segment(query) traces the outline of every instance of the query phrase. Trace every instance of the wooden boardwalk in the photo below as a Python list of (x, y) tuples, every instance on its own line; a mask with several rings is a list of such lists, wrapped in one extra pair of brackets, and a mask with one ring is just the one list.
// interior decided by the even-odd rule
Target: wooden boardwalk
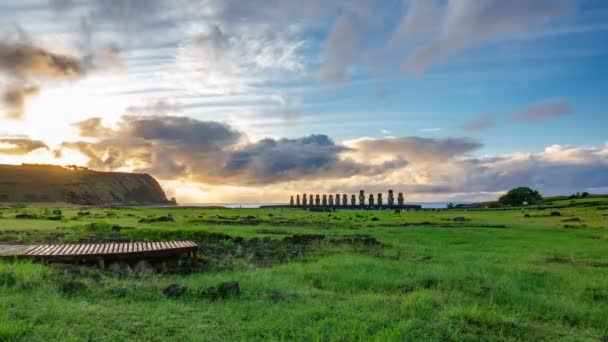
[(181, 255), (189, 255), (194, 262), (198, 249), (198, 245), (191, 241), (167, 241), (163, 242), (114, 243), (88, 244), (41, 245), (0, 245), (0, 257), (23, 257), (55, 262), (85, 262), (98, 261), (102, 267), (104, 261), (115, 260), (143, 259), (154, 258), (178, 257)]

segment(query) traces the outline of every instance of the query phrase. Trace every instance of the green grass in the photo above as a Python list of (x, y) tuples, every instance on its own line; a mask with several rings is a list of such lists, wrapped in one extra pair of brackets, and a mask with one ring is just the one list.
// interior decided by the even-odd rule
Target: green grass
[[(246, 257), (230, 256), (224, 266), (188, 275), (156, 275), (145, 277), (123, 277), (93, 269), (85, 269), (75, 276), (53, 266), (21, 261), (0, 261), (0, 340), (65, 340), (84, 341), (151, 340), (267, 341), (272, 340), (366, 341), (409, 340), (531, 340), (599, 341), (608, 337), (608, 211), (592, 207), (561, 208), (559, 217), (550, 216), (551, 210), (468, 211), (372, 212), (345, 211), (321, 213), (284, 209), (163, 209), (143, 208), (105, 209), (85, 208), (91, 216), (78, 216), (79, 208), (64, 208), (62, 221), (48, 221), (44, 216), (45, 207), (0, 209), (0, 240), (6, 242), (36, 243), (44, 241), (61, 243), (95, 238), (101, 241), (121, 239), (142, 240), (173, 239), (193, 239), (203, 245), (202, 258), (217, 246), (230, 250), (238, 248), (232, 240), (213, 241), (213, 233), (246, 238), (265, 237), (277, 242), (295, 234), (321, 234), (329, 236), (370, 235), (382, 243), (382, 248), (324, 244), (313, 245), (304, 255), (259, 267)], [(224, 281), (239, 281), (242, 296), (223, 300), (210, 300), (200, 295), (201, 290)], [(188, 292), (180, 298), (168, 299), (161, 292), (172, 282), (188, 286)], [(86, 289), (67, 294), (59, 289), (67, 280), (84, 282)], [(176, 222), (160, 223), (138, 223), (139, 219), (164, 215), (171, 213)], [(13, 217), (24, 210), (43, 217), (31, 220), (18, 220)], [(134, 228), (117, 232), (111, 229), (115, 225)], [(466, 223), (452, 220), (461, 216), (467, 218)], [(576, 217), (581, 221), (563, 222)]]

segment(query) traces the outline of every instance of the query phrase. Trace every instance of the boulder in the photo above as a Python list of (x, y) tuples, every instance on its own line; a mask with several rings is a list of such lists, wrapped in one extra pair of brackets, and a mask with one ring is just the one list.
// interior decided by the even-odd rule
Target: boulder
[(167, 297), (170, 298), (177, 298), (183, 295), (188, 291), (188, 287), (182, 285), (176, 284), (172, 284), (163, 290), (163, 294)]
[(59, 289), (60, 292), (66, 294), (70, 294), (86, 289), (87, 285), (79, 281), (68, 281), (60, 284)]
[(138, 275), (149, 275), (154, 273), (154, 268), (152, 264), (146, 260), (139, 260), (141, 261), (137, 262), (133, 270)]
[(133, 270), (130, 265), (124, 262), (114, 262), (110, 264), (108, 268), (110, 272), (123, 276), (132, 276), (133, 274)]
[(217, 293), (219, 297), (224, 299), (229, 297), (238, 296), (241, 294), (240, 289), (239, 283), (234, 281), (230, 281), (232, 282), (224, 282), (219, 285), (217, 289)]

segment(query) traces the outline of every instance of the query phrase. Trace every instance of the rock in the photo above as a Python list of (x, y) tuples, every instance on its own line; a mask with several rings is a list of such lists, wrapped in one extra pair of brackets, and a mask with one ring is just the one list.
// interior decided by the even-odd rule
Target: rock
[(553, 211), (555, 212), (551, 212), (550, 215), (551, 216), (557, 217), (562, 215), (561, 214), (561, 213), (557, 211)]
[(22, 214), (18, 214), (14, 217), (17, 219), (34, 219), (36, 218), (35, 215), (23, 213)]
[(206, 298), (213, 300), (222, 299), (226, 299), (230, 297), (235, 297), (241, 295), (239, 284), (240, 283), (233, 281), (229, 282), (224, 282), (215, 287), (209, 287), (201, 289), (199, 293), (201, 297)]
[(188, 291), (188, 287), (177, 284), (172, 284), (163, 290), (163, 293), (166, 297), (171, 298), (177, 298), (183, 295)]
[(525, 214), (524, 217), (525, 218), (529, 218), (532, 217), (528, 214)]
[(55, 221), (60, 221), (62, 218), (62, 216), (51, 216), (46, 219), (50, 220)]
[(68, 281), (61, 284), (60, 283), (59, 290), (60, 292), (66, 294), (70, 294), (86, 289), (87, 285), (83, 283), (78, 281)]
[(132, 276), (133, 274), (133, 270), (130, 265), (124, 262), (114, 262), (110, 264), (108, 268), (110, 272), (123, 276)]
[(140, 223), (145, 223), (164, 222), (173, 222), (174, 220), (172, 216), (167, 216), (162, 216), (154, 218), (143, 218), (138, 221)]
[(374, 217), (370, 220), (373, 221), (379, 221), (379, 218), (375, 217)]
[(154, 269), (153, 265), (149, 262), (145, 260), (138, 261), (134, 268), (134, 272), (139, 275), (149, 275), (154, 273)]
[(136, 229), (133, 227), (123, 227), (119, 225), (113, 225), (111, 228), (112, 231), (118, 231), (125, 230)]
[(233, 281), (231, 282), (225, 282), (221, 283), (218, 287), (217, 292), (219, 296), (220, 297), (224, 299), (229, 297), (238, 296), (240, 295), (240, 287), (238, 282)]

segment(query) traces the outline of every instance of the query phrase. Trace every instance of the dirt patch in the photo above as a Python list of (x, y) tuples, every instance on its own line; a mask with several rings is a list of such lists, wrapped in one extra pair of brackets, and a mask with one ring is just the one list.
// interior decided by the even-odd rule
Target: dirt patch
[(280, 230), (264, 229), (260, 229), (255, 231), (257, 232), (256, 233), (260, 234), (264, 234), (281, 235), (289, 235), (290, 233), (284, 230)]
[(545, 262), (550, 263), (562, 264), (576, 266), (586, 266), (591, 267), (604, 268), (608, 267), (608, 262), (592, 260), (577, 260), (566, 257), (551, 257), (545, 259)]
[(147, 223), (166, 222), (174, 222), (174, 220), (172, 216), (166, 215), (168, 216), (162, 216), (154, 218), (143, 218), (138, 221), (140, 223)]
[(397, 226), (406, 227), (418, 227), (441, 228), (494, 228), (503, 229), (508, 227), (502, 224), (485, 224), (463, 223), (458, 223), (430, 222), (426, 221), (424, 222), (416, 222), (404, 223), (400, 225), (378, 225), (381, 227), (393, 227)]

